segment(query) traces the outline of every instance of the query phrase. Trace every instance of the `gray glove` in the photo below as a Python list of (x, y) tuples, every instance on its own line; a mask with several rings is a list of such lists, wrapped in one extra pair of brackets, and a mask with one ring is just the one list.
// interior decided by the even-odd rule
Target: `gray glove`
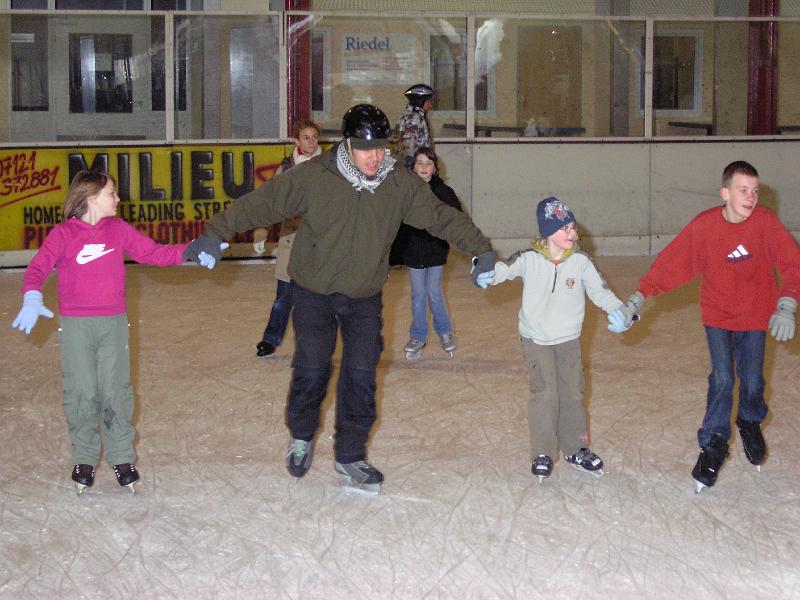
[(183, 259), (193, 261), (206, 267), (209, 260), (200, 258), (202, 252), (214, 259), (212, 265), (220, 260), (222, 255), (222, 244), (221, 240), (213, 236), (209, 236), (204, 234), (193, 240), (186, 248), (183, 254)]
[(496, 257), (494, 250), (489, 250), (472, 259), (473, 266), (471, 270), (471, 277), (475, 286), (484, 289), (493, 282), (494, 274), (494, 270)]
[(777, 308), (769, 320), (769, 330), (771, 335), (779, 342), (791, 340), (795, 336), (797, 301), (790, 297), (782, 297), (778, 299)]
[(638, 311), (644, 303), (645, 297), (638, 290), (631, 294), (626, 303), (619, 309), (624, 317), (624, 323), (622, 324), (624, 327), (623, 331), (629, 329), (634, 322), (639, 320)]

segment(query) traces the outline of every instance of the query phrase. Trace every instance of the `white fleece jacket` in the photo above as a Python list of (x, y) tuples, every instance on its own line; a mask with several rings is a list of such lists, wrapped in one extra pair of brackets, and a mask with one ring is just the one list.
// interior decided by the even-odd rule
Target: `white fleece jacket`
[(522, 305), (519, 314), (519, 333), (541, 345), (554, 345), (575, 339), (580, 336), (585, 313), (585, 294), (601, 309), (608, 313), (622, 306), (623, 302), (611, 291), (590, 258), (580, 251), (574, 252), (557, 264), (538, 249), (522, 251), (511, 257), (511, 265), (500, 262), (496, 263), (493, 286), (521, 276), (523, 280)]

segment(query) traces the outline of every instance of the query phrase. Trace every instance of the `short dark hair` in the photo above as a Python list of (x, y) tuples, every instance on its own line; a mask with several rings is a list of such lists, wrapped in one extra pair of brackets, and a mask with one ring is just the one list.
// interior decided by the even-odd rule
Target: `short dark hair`
[(745, 161), (734, 161), (725, 167), (722, 176), (722, 187), (729, 187), (734, 175), (739, 174), (745, 175), (751, 177), (759, 177), (757, 170), (749, 163)]
[(416, 163), (416, 160), (419, 155), (424, 155), (434, 163), (434, 167), (435, 171), (439, 171), (438, 162), (438, 158), (432, 148), (426, 146), (422, 146), (417, 149), (414, 153), (411, 165), (412, 169), (414, 164)]

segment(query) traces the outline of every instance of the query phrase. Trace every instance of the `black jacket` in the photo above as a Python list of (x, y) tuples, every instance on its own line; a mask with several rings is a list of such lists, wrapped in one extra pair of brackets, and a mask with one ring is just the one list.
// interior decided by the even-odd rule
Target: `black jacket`
[[(449, 251), (449, 246), (448, 242), (433, 236), (424, 230), (415, 228), (407, 225), (403, 225), (398, 237), (401, 238), (403, 262), (408, 267), (418, 269), (444, 265), (446, 263)], [(429, 183), (431, 190), (440, 201), (463, 212), (460, 201), (452, 188), (447, 185), (438, 175), (434, 174)]]

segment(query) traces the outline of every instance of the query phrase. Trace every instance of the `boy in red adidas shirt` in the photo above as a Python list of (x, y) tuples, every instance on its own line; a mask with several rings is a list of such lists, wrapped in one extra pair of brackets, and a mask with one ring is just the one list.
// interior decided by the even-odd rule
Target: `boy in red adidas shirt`
[[(715, 483), (718, 471), (727, 455), (735, 374), (739, 375), (739, 403), (736, 421), (748, 460), (757, 467), (764, 461), (766, 450), (760, 426), (767, 413), (764, 392), (763, 364), (767, 328), (778, 342), (792, 339), (795, 332), (795, 317), (800, 291), (800, 247), (773, 212), (758, 205), (758, 172), (749, 162), (737, 161), (727, 166), (723, 173), (720, 194), (724, 204), (698, 214), (658, 256), (624, 307), (609, 315), (609, 321), (628, 327), (647, 296), (663, 293), (701, 276), (700, 304), (711, 360), (706, 414), (697, 435), (701, 453), (692, 472), (697, 492)], [(775, 270), (780, 272), (782, 283), (779, 290)]]

